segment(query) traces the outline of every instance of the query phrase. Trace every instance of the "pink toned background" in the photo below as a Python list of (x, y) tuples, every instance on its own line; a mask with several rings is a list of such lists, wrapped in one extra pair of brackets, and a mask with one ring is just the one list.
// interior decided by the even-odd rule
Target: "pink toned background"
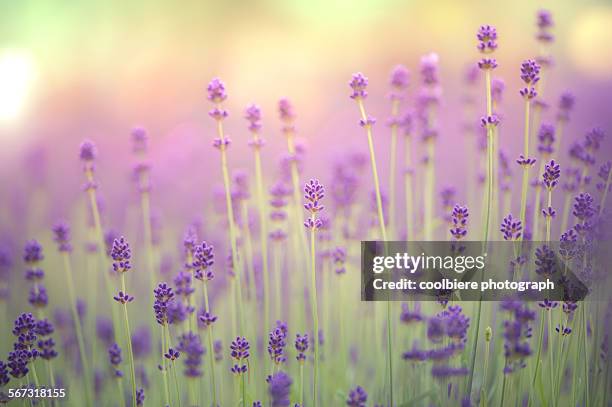
[[(520, 61), (536, 56), (535, 13), (541, 6), (552, 11), (555, 22), (554, 69), (547, 78), (546, 100), (555, 106), (562, 90), (575, 92), (577, 104), (564, 141), (580, 136), (592, 125), (600, 125), (610, 133), (612, 93), (612, 57), (606, 50), (612, 42), (612, 5), (603, 1), (506, 2), (456, 1), (337, 0), (197, 2), (110, 2), (73, 5), (45, 2), (4, 2), (0, 8), (2, 18), (0, 44), (0, 232), (18, 227), (27, 234), (82, 205), (82, 175), (77, 156), (79, 142), (88, 137), (96, 142), (99, 152), (97, 171), (101, 192), (118, 228), (130, 214), (125, 203), (136, 202), (137, 195), (130, 179), (132, 162), (129, 131), (136, 124), (147, 127), (151, 136), (155, 207), (174, 223), (182, 225), (202, 213), (220, 180), (217, 151), (210, 147), (214, 133), (204, 86), (214, 75), (223, 78), (229, 91), (227, 129), (233, 140), (230, 156), (231, 168), (251, 168), (243, 110), (248, 102), (260, 103), (264, 113), (266, 178), (273, 181), (280, 153), (285, 149), (275, 108), (278, 97), (287, 96), (295, 103), (299, 135), (307, 145), (305, 176), (329, 179), (331, 164), (339, 155), (366, 149), (366, 139), (358, 124), (358, 109), (348, 97), (350, 73), (362, 70), (370, 79), (368, 109), (380, 120), (375, 129), (375, 142), (385, 186), (389, 135), (384, 123), (388, 110), (388, 73), (395, 64), (404, 63), (412, 70), (411, 96), (418, 90), (418, 63), (420, 56), (433, 50), (440, 55), (444, 93), (437, 165), (438, 187), (456, 185), (460, 199), (465, 199), (464, 137), (461, 133), (464, 67), (477, 60), (475, 33), (481, 23), (495, 24), (499, 32), (498, 75), (506, 81), (500, 141), (512, 159), (518, 154), (522, 131), (522, 104), (518, 94)], [(48, 198), (18, 226), (12, 220), (40, 195)], [(484, 88), (479, 84), (479, 106), (484, 107)]]

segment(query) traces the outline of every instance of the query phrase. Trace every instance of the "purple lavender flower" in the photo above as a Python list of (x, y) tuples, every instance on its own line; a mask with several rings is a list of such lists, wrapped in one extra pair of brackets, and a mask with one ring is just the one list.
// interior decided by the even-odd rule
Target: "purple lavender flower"
[(456, 204), (453, 209), (451, 216), (451, 221), (452, 223), (450, 231), (451, 235), (457, 240), (461, 239), (466, 236), (467, 232), (467, 222), (469, 215), (468, 208)]
[(151, 340), (151, 334), (150, 330), (148, 326), (142, 326), (133, 331), (131, 337), (132, 347), (134, 358), (138, 359), (142, 359), (148, 356), (151, 352), (152, 347)]
[(31, 288), (28, 299), (28, 301), (33, 307), (38, 308), (43, 308), (47, 306), (48, 302), (48, 297), (46, 289), (43, 285), (39, 284), (36, 286)]
[(160, 325), (164, 325), (168, 323), (168, 307), (170, 303), (174, 301), (174, 294), (172, 288), (165, 283), (159, 283), (153, 292), (155, 298), (153, 308), (155, 315), (156, 320)]
[(539, 302), (538, 301), (538, 306), (543, 309), (547, 311), (551, 311), (550, 310), (558, 307), (559, 303), (556, 301), (552, 301), (548, 299), (544, 299), (543, 301)]
[(108, 318), (102, 316), (98, 316), (96, 320), (96, 333), (101, 342), (107, 346), (111, 346), (110, 345), (114, 339), (114, 328), (111, 320)]
[(456, 367), (450, 366), (443, 364), (437, 364), (432, 366), (431, 373), (434, 378), (441, 379), (447, 379), (452, 377), (456, 377), (465, 376), (469, 374), (469, 370), (464, 367)]
[(164, 355), (165, 358), (171, 361), (174, 361), (180, 358), (180, 353), (179, 351), (172, 348), (169, 348), (168, 350)]
[(352, 78), (349, 84), (352, 90), (350, 97), (357, 100), (360, 99), (364, 99), (367, 97), (367, 93), (366, 89), (368, 85), (368, 79), (362, 73), (358, 72), (358, 73), (353, 74)]
[(572, 212), (575, 217), (581, 221), (586, 221), (592, 217), (595, 213), (594, 201), (592, 197), (589, 193), (581, 193), (575, 197), (574, 207)]
[(291, 386), (293, 382), (290, 376), (283, 372), (279, 371), (271, 376), (269, 380), (268, 392), (270, 396), (271, 407), (287, 407), (291, 405), (290, 400)]
[(113, 343), (108, 349), (109, 360), (115, 371), (115, 375), (118, 377), (123, 377), (123, 372), (119, 368), (119, 366), (122, 362), (122, 351), (118, 344)]
[(428, 86), (434, 86), (439, 84), (438, 70), (439, 64), (439, 58), (438, 54), (434, 53), (430, 53), (421, 57), (420, 64), (420, 71), (423, 83)]
[(9, 352), (6, 366), (8, 367), (10, 375), (17, 379), (24, 377), (29, 373), (28, 363), (31, 358), (31, 354), (24, 350), (16, 350)]
[(51, 338), (46, 339), (42, 339), (37, 342), (38, 349), (38, 353), (41, 358), (45, 360), (51, 360), (59, 355), (55, 349), (55, 341)]
[(123, 236), (118, 239), (114, 239), (110, 255), (113, 260), (113, 269), (115, 272), (122, 273), (129, 271), (131, 268), (131, 251), (130, 247), (128, 243)]
[(185, 299), (188, 299), (189, 297), (195, 290), (192, 285), (192, 278), (190, 273), (181, 271), (175, 276), (174, 281), (176, 294), (181, 296)]
[(184, 362), (185, 367), (184, 372), (185, 376), (192, 378), (199, 377), (203, 374), (200, 368), (202, 361), (202, 356), (205, 352), (200, 340), (200, 337), (192, 332), (188, 332), (180, 336), (177, 349), (185, 355)]
[(554, 24), (552, 18), (552, 14), (547, 10), (539, 10), (537, 13), (537, 25), (539, 30), (536, 35), (537, 40), (544, 43), (548, 43), (554, 41), (554, 36), (550, 32), (550, 28), (552, 28)]
[(522, 223), (519, 219), (513, 218), (512, 214), (509, 214), (503, 219), (500, 230), (503, 234), (504, 240), (517, 240), (520, 238), (522, 229)]
[(132, 129), (130, 134), (132, 139), (133, 148), (133, 152), (138, 154), (146, 152), (148, 145), (148, 136), (147, 131), (144, 127), (137, 126)]
[(143, 406), (144, 404), (145, 396), (144, 389), (141, 388), (137, 390), (136, 395), (136, 406)]
[(292, 105), (289, 99), (285, 98), (281, 98), (278, 103), (278, 107), (279, 115), (281, 120), (285, 125), (282, 130), (285, 132), (294, 130), (293, 125), (289, 125), (294, 121), (296, 116)]
[(529, 167), (533, 166), (536, 162), (536, 159), (525, 157), (524, 156), (522, 153), (516, 161), (518, 165), (525, 167)]
[(542, 123), (538, 132), (538, 150), (541, 154), (545, 155), (549, 155), (553, 153), (553, 147), (555, 140), (555, 128), (552, 124), (546, 123)]
[(593, 153), (599, 150), (602, 142), (605, 137), (605, 133), (600, 127), (595, 127), (586, 132), (584, 146), (587, 151)]
[(54, 327), (52, 323), (48, 320), (46, 319), (39, 319), (36, 323), (35, 331), (37, 335), (42, 336), (40, 337), (50, 336), (54, 331)]
[(204, 281), (211, 281), (214, 277), (214, 272), (210, 269), (214, 263), (214, 252), (213, 246), (208, 244), (207, 242), (203, 241), (200, 245), (196, 246), (193, 257), (194, 257), (193, 265), (194, 271), (194, 277), (199, 280)]
[(335, 273), (340, 275), (346, 273), (345, 264), (347, 255), (346, 250), (342, 247), (336, 247), (331, 253), (332, 259), (335, 266)]
[(59, 252), (68, 252), (72, 251), (72, 246), (70, 242), (71, 238), (70, 229), (69, 225), (65, 221), (61, 220), (53, 225), (52, 231), (54, 235), (54, 241), (57, 243)]
[(322, 225), (322, 220), (314, 216), (325, 208), (319, 203), (324, 197), (325, 190), (318, 180), (312, 180), (304, 186), (304, 197), (306, 200), (304, 207), (307, 211), (311, 213), (311, 217), (306, 220), (304, 224), (307, 228), (314, 229), (319, 229)]
[(573, 109), (575, 102), (575, 97), (570, 91), (566, 91), (561, 94), (559, 102), (559, 110), (557, 115), (557, 119), (564, 122), (568, 121), (570, 117), (569, 115)]
[(214, 357), (216, 362), (222, 361), (223, 357), (223, 345), (221, 340), (215, 340), (213, 344)]
[(477, 38), (479, 42), (477, 48), (480, 52), (485, 53), (490, 53), (494, 51), (497, 47), (497, 32), (495, 28), (489, 25), (484, 25), (479, 28), (477, 34)]
[(44, 259), (43, 253), (43, 249), (39, 242), (35, 240), (31, 240), (25, 243), (23, 259), (27, 264), (32, 265), (38, 263)]
[(536, 248), (535, 255), (536, 258), (534, 262), (536, 266), (535, 272), (539, 275), (549, 278), (558, 271), (559, 267), (555, 253), (549, 246), (543, 244), (543, 246)]
[(527, 86), (520, 90), (520, 94), (527, 100), (534, 99), (537, 95), (534, 85), (539, 81), (540, 65), (534, 60), (527, 60), (522, 63), (520, 71), (521, 71), (520, 76), (523, 81)]
[(391, 99), (398, 101), (403, 98), (403, 93), (409, 84), (410, 75), (408, 69), (403, 65), (398, 65), (394, 67), (391, 73), (390, 82), (392, 89), (390, 96)]
[(5, 385), (9, 383), (10, 379), (9, 374), (9, 370), (8, 366), (4, 361), (0, 360), (0, 387), (4, 387)]
[(560, 175), (560, 166), (553, 160), (546, 164), (545, 165), (545, 170), (543, 176), (543, 183), (550, 192), (557, 185)]
[(272, 361), (277, 365), (287, 360), (284, 354), (284, 350), (286, 346), (286, 332), (282, 328), (277, 326), (269, 334), (268, 346), (267, 350)]
[(208, 99), (215, 104), (219, 104), (224, 101), (227, 97), (225, 85), (219, 78), (213, 78), (208, 85), (207, 89), (208, 95)]
[(526, 366), (524, 360), (532, 354), (532, 351), (529, 342), (531, 331), (530, 323), (535, 319), (535, 314), (524, 305), (519, 302), (514, 302), (514, 306), (510, 308), (504, 303), (502, 305), (502, 310), (511, 312), (512, 318), (503, 322), (504, 352), (506, 359), (506, 364), (504, 368), (504, 373), (509, 374)]
[(245, 110), (245, 118), (249, 123), (248, 129), (252, 132), (256, 133), (260, 131), (262, 126), (261, 121), (262, 119), (261, 110), (259, 106), (255, 104), (250, 104)]
[(405, 324), (410, 324), (414, 322), (420, 322), (424, 320), (424, 316), (422, 314), (420, 310), (420, 304), (415, 301), (414, 309), (410, 310), (408, 303), (402, 303), (401, 306), (402, 309), (400, 315), (400, 321)]
[(250, 356), (250, 345), (246, 338), (242, 337), (237, 337), (232, 342), (230, 346), (230, 355), (235, 361), (234, 365), (230, 368), (231, 372), (237, 375), (245, 374), (248, 370), (248, 359)]
[(81, 143), (80, 147), (80, 151), (79, 156), (81, 160), (87, 163), (91, 163), (95, 158), (97, 153), (96, 148), (93, 142), (89, 140), (85, 140)]
[(198, 319), (201, 324), (202, 328), (207, 328), (213, 324), (217, 320), (217, 316), (214, 315), (207, 311), (205, 311), (199, 315)]
[(135, 298), (127, 293), (122, 292), (124, 291), (119, 291), (118, 294), (113, 297), (113, 299), (119, 303), (124, 305), (133, 301), (134, 299)]
[(308, 334), (300, 335), (300, 333), (296, 334), (295, 345), (296, 350), (298, 353), (296, 357), (296, 358), (300, 363), (304, 363), (306, 359), (306, 354), (304, 353), (308, 350), (309, 346), (309, 341)]
[(358, 386), (353, 389), (349, 391), (348, 397), (346, 401), (346, 405), (352, 407), (366, 407), (368, 396), (367, 392), (360, 386)]

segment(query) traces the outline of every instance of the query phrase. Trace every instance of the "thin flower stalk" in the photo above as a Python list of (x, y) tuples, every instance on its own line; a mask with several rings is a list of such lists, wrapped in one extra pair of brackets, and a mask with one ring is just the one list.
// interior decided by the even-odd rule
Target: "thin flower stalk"
[(304, 188), (305, 198), (307, 202), (303, 205), (310, 214), (310, 216), (304, 224), (310, 231), (311, 283), (310, 291), (311, 295), (311, 308), (313, 327), (313, 342), (314, 354), (313, 377), (313, 405), (316, 407), (319, 403), (319, 359), (320, 355), (318, 335), (319, 335), (319, 325), (318, 310), (316, 256), (315, 247), (317, 230), (321, 228), (322, 224), (321, 219), (317, 217), (318, 213), (325, 208), (320, 203), (324, 196), (325, 192), (323, 186), (316, 180), (311, 180)]
[(265, 197), (262, 166), (261, 159), (261, 149), (264, 144), (264, 140), (260, 137), (259, 133), (261, 128), (261, 109), (255, 104), (248, 106), (245, 112), (245, 117), (249, 123), (249, 129), (252, 135), (252, 139), (249, 145), (253, 148), (255, 173), (256, 198), (259, 215), (260, 248), (262, 259), (263, 288), (264, 310), (264, 327), (269, 327), (270, 309), (270, 282), (268, 252), (268, 222), (267, 211), (265, 203)]
[(232, 279), (232, 284), (236, 292), (236, 299), (238, 303), (238, 308), (236, 318), (239, 328), (240, 333), (244, 333), (244, 309), (242, 293), (241, 278), (242, 269), (237, 248), (237, 236), (235, 220), (231, 194), (231, 188), (229, 172), (227, 160), (227, 149), (230, 143), (229, 139), (225, 134), (223, 125), (223, 121), (227, 116), (227, 112), (222, 107), (222, 102), (226, 99), (225, 86), (219, 79), (214, 78), (208, 86), (208, 99), (215, 104), (215, 108), (208, 113), (216, 122), (217, 138), (213, 144), (219, 149), (221, 154), (221, 167), (224, 187), (227, 215), (229, 227), (231, 254), (232, 262), (234, 269), (234, 276)]
[[(363, 100), (368, 96), (366, 90), (368, 82), (367, 78), (360, 73), (356, 73), (349, 84), (353, 91), (350, 97), (356, 101), (360, 112), (361, 118), (360, 123), (366, 130), (373, 178), (374, 182), (377, 208), (378, 217), (381, 236), (383, 241), (387, 242), (387, 235), (383, 210), (380, 185), (377, 168), (372, 133), (372, 126), (375, 122), (375, 119), (367, 115), (365, 109)], [(388, 397), (390, 405), (393, 405), (393, 378), (392, 343), (391, 304), (387, 300), (387, 363), (389, 390)], [(317, 342), (315, 337), (315, 351), (317, 351)]]
[(391, 115), (389, 123), (391, 135), (390, 151), (389, 186), (389, 197), (390, 201), (389, 212), (389, 222), (393, 230), (396, 224), (396, 190), (397, 158), (398, 130), (400, 123), (398, 116), (399, 112), (400, 103), (404, 96), (403, 93), (408, 85), (408, 71), (404, 66), (399, 65), (394, 68), (391, 74), (390, 82), (392, 89), (390, 96), (391, 102)]
[(70, 255), (69, 251), (62, 251), (62, 257), (66, 279), (67, 288), (70, 301), (70, 308), (73, 321), (74, 321), (75, 329), (79, 351), (79, 356), (83, 365), (85, 381), (85, 393), (88, 406), (93, 406), (90, 380), (91, 376), (89, 361), (86, 355), (85, 348), (85, 344), (81, 320), (76, 307), (76, 297), (73, 279), (73, 275)]

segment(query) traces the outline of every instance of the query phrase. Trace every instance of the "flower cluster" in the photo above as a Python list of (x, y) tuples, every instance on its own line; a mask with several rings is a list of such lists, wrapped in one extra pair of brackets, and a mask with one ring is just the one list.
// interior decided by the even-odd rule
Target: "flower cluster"
[(185, 367), (184, 372), (185, 376), (191, 378), (199, 377), (203, 374), (200, 368), (202, 361), (202, 355), (206, 352), (200, 341), (200, 337), (192, 332), (187, 332), (179, 337), (179, 343), (177, 349), (185, 355), (184, 362)]
[(284, 354), (284, 350), (286, 346), (286, 340), (287, 332), (283, 329), (281, 324), (277, 323), (277, 327), (275, 328), (269, 333), (268, 346), (267, 350), (270, 357), (273, 362), (278, 365), (286, 360), (286, 358)]
[(290, 376), (283, 372), (279, 371), (268, 378), (268, 392), (270, 396), (270, 402), (272, 407), (287, 407), (291, 405), (290, 400), (291, 386), (293, 382)]
[(168, 308), (170, 303), (174, 301), (174, 293), (171, 287), (164, 283), (159, 283), (153, 292), (155, 298), (153, 308), (156, 320), (161, 326), (165, 325), (169, 323)]
[(53, 237), (58, 246), (58, 250), (61, 252), (68, 252), (72, 251), (70, 228), (68, 224), (64, 221), (59, 221), (53, 226), (52, 230), (54, 237)]
[(110, 255), (113, 260), (113, 269), (115, 272), (122, 273), (129, 271), (131, 268), (131, 251), (130, 247), (128, 243), (123, 236), (118, 239), (114, 239)]
[(230, 368), (231, 372), (238, 375), (245, 374), (248, 370), (248, 359), (250, 356), (250, 345), (246, 338), (242, 337), (237, 337), (230, 343), (230, 355), (235, 361), (234, 365)]
[(540, 65), (534, 60), (525, 60), (521, 65), (520, 76), (526, 86), (520, 90), (520, 94), (527, 100), (534, 99), (537, 95), (535, 84), (539, 81)]
[(508, 214), (502, 221), (500, 230), (503, 234), (504, 240), (517, 240), (521, 237), (522, 231), (522, 223), (520, 219), (513, 218), (512, 214)]
[(297, 353), (296, 359), (301, 363), (304, 363), (306, 359), (306, 355), (305, 353), (308, 349), (309, 345), (309, 341), (308, 334), (301, 335), (298, 333), (295, 340), (295, 346)]
[(193, 256), (194, 259), (192, 264), (194, 273), (194, 278), (203, 281), (209, 281), (214, 278), (214, 274), (211, 268), (214, 263), (214, 251), (213, 246), (208, 244), (207, 242), (203, 241), (200, 245), (196, 246)]
[(552, 18), (552, 14), (547, 10), (539, 10), (537, 14), (537, 23), (538, 31), (536, 35), (537, 40), (544, 43), (548, 43), (554, 41), (554, 37), (550, 30), (554, 25)]
[(348, 397), (346, 401), (346, 405), (350, 407), (365, 407), (368, 399), (368, 395), (366, 391), (360, 386), (356, 386), (355, 388), (349, 391)]
[(118, 368), (122, 362), (122, 351), (118, 344), (114, 343), (109, 347), (108, 351), (109, 359), (110, 363), (114, 369), (115, 375), (117, 377), (123, 377), (123, 372)]
[(546, 188), (550, 191), (557, 185), (560, 175), (560, 165), (553, 160), (546, 164), (545, 165), (545, 170), (543, 174), (543, 182)]
[(348, 83), (352, 90), (350, 97), (357, 100), (364, 99), (368, 96), (366, 89), (368, 85), (368, 78), (363, 75), (363, 74), (359, 72), (352, 75), (352, 80)]
[(529, 309), (526, 305), (517, 300), (507, 300), (502, 302), (500, 306), (502, 311), (507, 311), (511, 317), (503, 322), (504, 352), (506, 360), (504, 369), (504, 373), (509, 374), (525, 367), (525, 359), (531, 355), (532, 351), (529, 342), (531, 335), (531, 322), (535, 320), (535, 313)]
[(304, 223), (305, 226), (310, 229), (318, 229), (322, 226), (322, 222), (320, 218), (315, 218), (316, 214), (325, 208), (319, 203), (324, 197), (325, 190), (318, 180), (312, 180), (304, 186), (304, 197), (306, 201), (304, 207), (311, 215)]
[(452, 223), (450, 231), (451, 235), (456, 239), (459, 240), (465, 237), (467, 233), (467, 222), (469, 215), (468, 209), (467, 207), (456, 204), (452, 210), (451, 219), (451, 223)]

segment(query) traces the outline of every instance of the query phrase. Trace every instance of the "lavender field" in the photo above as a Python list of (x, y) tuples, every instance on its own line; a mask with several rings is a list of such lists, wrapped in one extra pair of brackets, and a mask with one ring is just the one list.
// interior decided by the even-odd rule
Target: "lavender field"
[[(579, 82), (557, 80), (555, 14), (541, 9), (522, 16), (531, 25), (531, 38), (518, 63), (500, 52), (515, 41), (514, 35), (487, 24), (471, 27), (472, 35), (455, 40), (470, 46), (465, 69), (445, 65), (445, 52), (428, 52), (403, 64), (386, 64), (387, 82), (368, 80), (368, 62), (347, 72), (341, 84), (329, 85), (329, 103), (324, 114), (303, 113), (290, 94), (265, 104), (232, 102), (259, 100), (219, 74), (185, 86), (198, 89), (199, 101), (189, 114), (203, 124), (161, 139), (147, 123), (124, 125), (114, 144), (102, 131), (90, 131), (63, 141), (41, 140), (50, 150), (35, 150), (19, 165), (2, 167), (0, 200), (0, 404), (31, 406), (356, 406), (612, 406), (610, 266), (597, 261), (595, 252), (608, 252), (611, 247), (612, 147), (608, 116), (595, 121), (586, 112), (602, 109), (584, 105), (576, 93)], [(361, 301), (361, 241), (482, 241), (484, 251), (494, 242), (511, 242), (515, 256), (508, 266), (509, 279), (532, 273), (542, 276), (571, 272), (589, 289), (585, 300), (527, 300), (516, 296), (497, 301), (462, 301), (452, 297), (428, 301)], [(303, 129), (307, 120), (319, 120), (327, 138), (311, 146)], [(102, 112), (122, 123), (139, 122), (110, 110)], [(458, 78), (445, 92), (447, 77)], [(456, 106), (450, 114), (444, 104)]]

